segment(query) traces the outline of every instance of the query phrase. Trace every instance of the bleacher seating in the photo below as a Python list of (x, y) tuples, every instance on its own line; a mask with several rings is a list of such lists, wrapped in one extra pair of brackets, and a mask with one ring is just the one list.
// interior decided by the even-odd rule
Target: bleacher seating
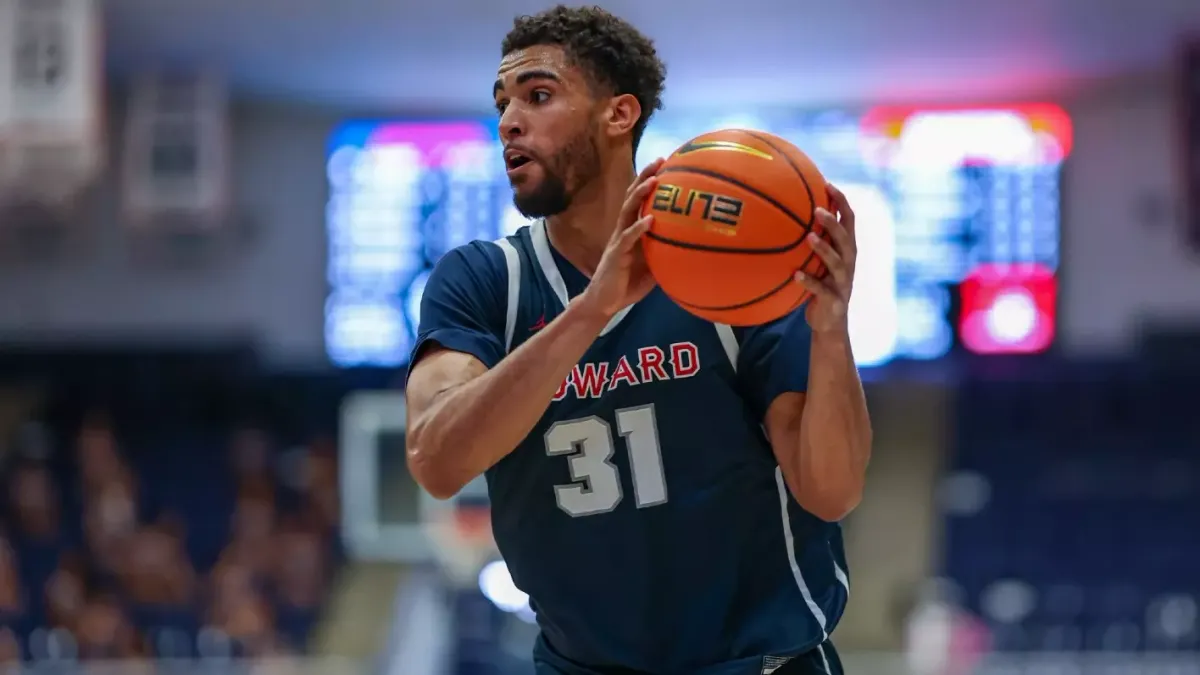
[(961, 388), (943, 505), (946, 510), (944, 572), (962, 588), (967, 608), (989, 622), (997, 648), (1012, 651), (1200, 651), (1200, 581), (1196, 561), (1200, 559), (1200, 437), (1194, 403), (1198, 378), (1185, 373), (1151, 375), (1113, 367), (1040, 382), (973, 382)]
[(280, 386), (252, 377), (214, 381), (211, 372), (195, 368), (190, 378), (168, 368), (124, 380), (96, 383), (93, 372), (76, 368), (70, 376), (47, 378), (47, 396), (38, 416), (22, 426), (4, 460), (5, 499), (0, 534), (0, 663), (15, 658), (34, 660), (266, 657), (304, 653), (339, 562), (336, 450), (330, 436), (337, 398), (318, 401), (296, 385), (287, 409), (273, 405)]

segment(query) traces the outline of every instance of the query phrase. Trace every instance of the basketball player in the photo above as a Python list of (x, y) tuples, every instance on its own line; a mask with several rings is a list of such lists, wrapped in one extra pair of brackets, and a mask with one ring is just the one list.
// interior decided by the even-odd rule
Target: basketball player
[(657, 161), (636, 177), (634, 154), (650, 116), (660, 106), (665, 70), (651, 42), (626, 22), (600, 9), (559, 7), (517, 20), (505, 39), (494, 94), (516, 208), (536, 222), (495, 243), (475, 242), (451, 251), (439, 262), (424, 292), (418, 340), (407, 385), (409, 466), (417, 481), (436, 498), (449, 498), (481, 473), (487, 476), (496, 540), (517, 585), (529, 594), (541, 628), (534, 655), (537, 674), (757, 675), (772, 672), (840, 674), (840, 661), (829, 639), (847, 603), (848, 586), (839, 521), (860, 501), (871, 442), (869, 416), (848, 340), (846, 316), (855, 260), (854, 215), (840, 191), (828, 189), (837, 214), (818, 213), (833, 243), (813, 242), (831, 272), (826, 279), (796, 278), (816, 295), (804, 310), (765, 326), (736, 330), (691, 316), (657, 290), (640, 254), (639, 239), (651, 222), (637, 211), (656, 183)]

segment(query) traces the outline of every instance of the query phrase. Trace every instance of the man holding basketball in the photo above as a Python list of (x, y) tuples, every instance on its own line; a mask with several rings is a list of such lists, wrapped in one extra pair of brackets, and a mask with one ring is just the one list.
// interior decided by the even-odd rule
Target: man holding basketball
[(427, 283), (408, 383), (408, 462), (413, 475), (434, 497), (448, 498), (481, 473), (487, 476), (496, 540), (517, 585), (529, 594), (542, 631), (533, 654), (538, 674), (597, 675), (616, 672), (702, 675), (842, 672), (829, 636), (842, 615), (849, 593), (839, 521), (860, 501), (871, 444), (870, 421), (848, 338), (846, 314), (855, 267), (854, 215), (840, 191), (828, 189), (836, 214), (818, 211), (831, 243), (812, 243), (830, 271), (826, 279), (796, 278), (816, 296), (803, 310), (766, 325), (743, 329), (709, 323), (682, 310), (657, 289), (641, 257), (639, 241), (651, 222), (637, 211), (656, 184), (657, 161), (635, 177), (634, 153), (649, 118), (660, 105), (665, 70), (650, 41), (630, 25), (600, 9), (559, 7), (517, 20), (504, 42), (494, 93), (515, 205), (535, 223), (498, 242), (474, 242), (446, 254)]

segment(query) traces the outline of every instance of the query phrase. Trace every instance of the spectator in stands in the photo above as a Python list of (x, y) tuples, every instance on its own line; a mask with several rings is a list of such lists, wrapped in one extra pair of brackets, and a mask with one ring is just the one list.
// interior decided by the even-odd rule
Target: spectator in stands
[(263, 594), (258, 591), (235, 596), (224, 595), (219, 599), (218, 612), (211, 616), (212, 623), (233, 641), (236, 655), (243, 657), (268, 656), (279, 652), (279, 644), (276, 638), (273, 612)]
[(63, 545), (60, 518), (60, 502), (53, 475), (43, 463), (26, 461), (18, 464), (12, 472), (9, 494), (14, 520), (16, 534), (24, 554), (30, 546), (48, 546), (56, 551)]
[(49, 627), (70, 629), (74, 627), (85, 600), (86, 586), (85, 582), (86, 568), (83, 560), (77, 553), (69, 553), (60, 558), (58, 565), (45, 584), (45, 602)]
[(8, 485), (12, 545), (19, 560), (19, 573), (31, 596), (27, 598), (26, 619), (33, 622), (44, 621), (44, 607), (41, 602), (41, 592), (51, 572), (58, 566), (60, 555), (71, 546), (61, 522), (61, 505), (53, 474), (46, 465), (40, 462), (22, 460), (13, 468)]
[(231, 538), (221, 556), (221, 562), (234, 563), (245, 567), (249, 572), (256, 587), (262, 588), (266, 584), (275, 554), (273, 536), (277, 518), (276, 493), (275, 487), (260, 476), (244, 478), (237, 497), (231, 529)]
[(118, 597), (110, 593), (95, 593), (88, 600), (79, 614), (74, 633), (80, 658), (87, 659), (114, 659), (132, 661), (146, 656), (146, 647), (141, 636), (137, 633), (125, 614)]
[[(273, 570), (280, 555), (276, 547), (275, 531), (277, 518), (276, 490), (267, 473), (268, 463), (264, 457), (252, 457), (251, 461), (235, 464), (239, 486), (231, 527), (231, 537), (213, 571), (209, 609), (206, 619), (208, 624), (221, 630), (232, 640), (238, 653), (245, 655), (260, 655), (274, 652), (274, 613), (268, 603)], [(256, 430), (242, 432), (234, 444), (253, 455), (269, 447), (264, 436)]]
[[(121, 454), (121, 441), (107, 417), (92, 413), (75, 433), (72, 456), (79, 480), (72, 489), (60, 490), (53, 467), (53, 432), (45, 431), (46, 446), (36, 455), (25, 454), (5, 477), (11, 541), (0, 535), (0, 675), (5, 662), (25, 656), (36, 659), (141, 659), (151, 656), (271, 656), (301, 651), (326, 596), (334, 560), (330, 550), (338, 522), (338, 489), (335, 447), (327, 438), (297, 452), (293, 470), (281, 478), (276, 473), (272, 440), (263, 427), (245, 425), (234, 434), (230, 447), (231, 471), (236, 491), (227, 539), (209, 542), (203, 538), (225, 528), (199, 520), (223, 508), (179, 499), (169, 486), (159, 494), (161, 463), (136, 464)], [(219, 548), (221, 552), (211, 571), (203, 573), (204, 560)], [(198, 532), (199, 544), (187, 541), (189, 531)], [(186, 445), (188, 426), (179, 427)], [(139, 483), (138, 473), (145, 472), (147, 483)], [(73, 430), (57, 430), (69, 439)]]
[(84, 524), (87, 547), (97, 571), (106, 581), (115, 580), (119, 573), (126, 547), (137, 526), (137, 499), (136, 488), (131, 471), (123, 466), (112, 467), (106, 464), (103, 477), (95, 476), (89, 478), (85, 469), (85, 481), (89, 488), (84, 500)]
[(22, 658), (22, 652), (20, 642), (13, 630), (4, 626), (0, 631), (0, 675), (17, 675), (20, 671), (20, 666)]
[(129, 602), (135, 623), (140, 627), (153, 633), (169, 629), (190, 633), (195, 633), (194, 609), (198, 600), (196, 574), (183, 546), (183, 525), (167, 516), (155, 524), (140, 527), (129, 539), (120, 574), (121, 587), (124, 596)]
[(327, 548), (320, 534), (319, 528), (296, 517), (285, 524), (276, 538), (278, 555), (272, 581), (278, 608), (277, 617), (280, 630), (294, 645), (302, 645), (317, 618), (317, 614), (326, 594), (330, 563)]
[(211, 576), (210, 593), (206, 620), (209, 625), (216, 626), (223, 625), (236, 610), (238, 603), (247, 597), (258, 596), (261, 592), (260, 587), (255, 582), (254, 576), (250, 567), (233, 557), (223, 558), (214, 569)]
[(245, 425), (234, 432), (230, 448), (230, 456), (235, 478), (239, 484), (249, 482), (273, 482), (275, 478), (271, 471), (272, 444), (269, 435), (260, 427), (253, 425)]
[(298, 489), (311, 509), (314, 522), (319, 528), (322, 536), (331, 536), (340, 523), (340, 509), (339, 480), (336, 448), (332, 439), (328, 437), (318, 437), (309, 446), (303, 456), (302, 469)]
[(81, 475), (81, 492), (86, 499), (91, 498), (94, 492), (102, 487), (127, 477), (120, 475), (126, 467), (118, 452), (116, 439), (112, 428), (106, 417), (93, 413), (84, 424), (77, 437), (77, 458)]
[(18, 562), (14, 551), (7, 537), (0, 535), (0, 626), (15, 628), (20, 627), (25, 616), (25, 606)]

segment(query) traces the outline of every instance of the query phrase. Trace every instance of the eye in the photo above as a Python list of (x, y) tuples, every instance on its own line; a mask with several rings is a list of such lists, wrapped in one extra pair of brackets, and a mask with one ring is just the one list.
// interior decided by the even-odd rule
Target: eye
[(495, 108), (498, 114), (503, 114), (508, 106), (508, 100), (500, 100), (495, 103)]
[(551, 95), (549, 91), (544, 89), (536, 89), (531, 92), (529, 98), (531, 103), (539, 104), (548, 101)]

